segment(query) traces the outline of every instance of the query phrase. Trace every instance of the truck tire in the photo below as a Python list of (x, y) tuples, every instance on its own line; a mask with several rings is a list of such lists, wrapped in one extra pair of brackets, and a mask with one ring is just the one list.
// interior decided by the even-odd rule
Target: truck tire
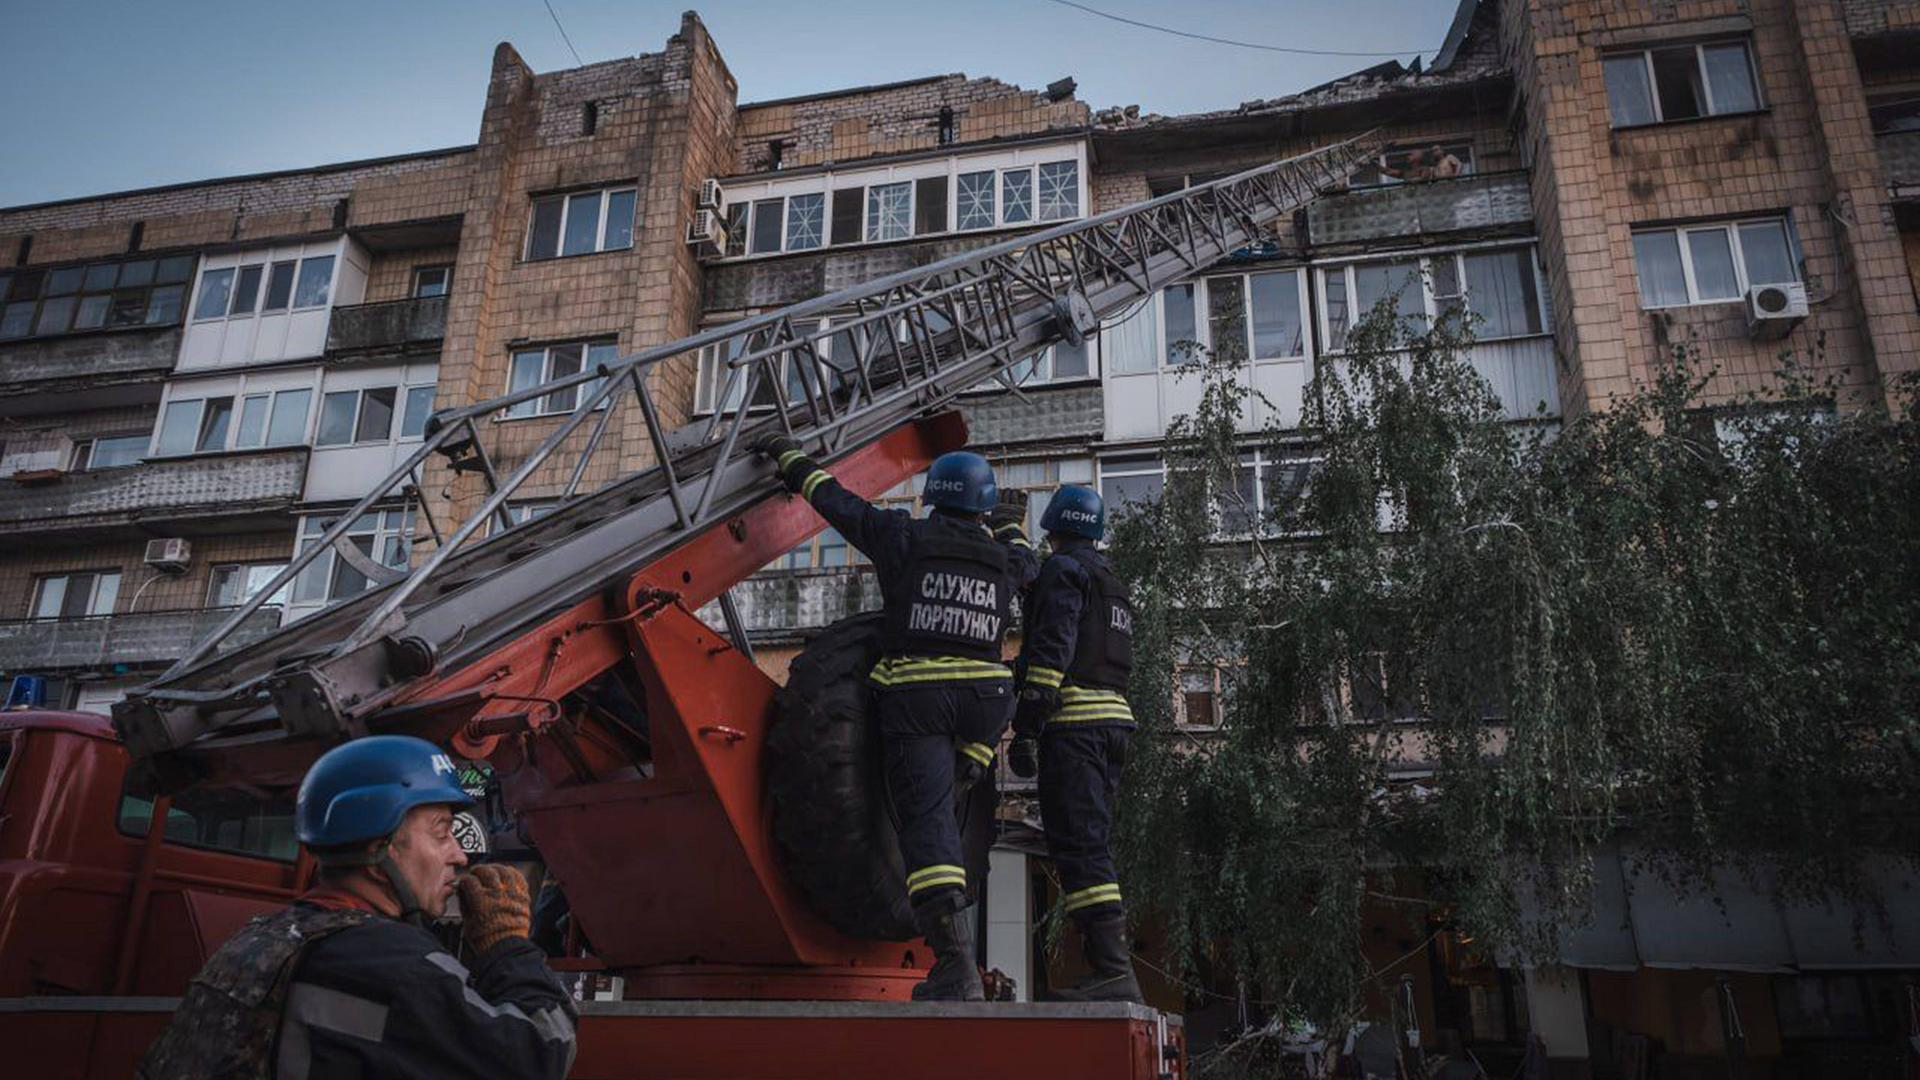
[(817, 914), (842, 933), (863, 939), (904, 940), (915, 935), (895, 826), (886, 795), (879, 733), (865, 676), (879, 657), (884, 616), (877, 612), (846, 617), (817, 634), (791, 662), (787, 683), (775, 695), (775, 717), (766, 742), (766, 786), (772, 812), (772, 835), (784, 868)]

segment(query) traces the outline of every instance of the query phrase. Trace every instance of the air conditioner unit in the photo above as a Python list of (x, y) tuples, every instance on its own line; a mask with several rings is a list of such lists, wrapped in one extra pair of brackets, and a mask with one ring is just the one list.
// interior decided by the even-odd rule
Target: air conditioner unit
[(719, 211), (725, 208), (725, 194), (718, 180), (709, 178), (702, 181), (699, 191), (697, 207)]
[(191, 542), (183, 538), (152, 539), (146, 545), (143, 562), (165, 573), (172, 574), (185, 573), (191, 560)]
[(687, 242), (690, 246), (707, 248), (713, 254), (724, 253), (726, 237), (725, 223), (719, 212), (709, 209), (695, 210), (688, 227)]
[(1748, 290), (1745, 298), (1747, 323), (1750, 336), (1762, 340), (1770, 340), (1784, 337), (1808, 315), (1809, 309), (1804, 283), (1793, 282), (1756, 286)]

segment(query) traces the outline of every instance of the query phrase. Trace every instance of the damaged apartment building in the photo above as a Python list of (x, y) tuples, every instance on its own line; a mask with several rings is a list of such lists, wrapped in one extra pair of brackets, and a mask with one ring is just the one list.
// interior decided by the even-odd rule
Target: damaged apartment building
[[(536, 75), (507, 44), (497, 50), (473, 146), (0, 209), (0, 675), (35, 677), (48, 706), (104, 711), (251, 597), (416, 446), (430, 413), (526, 388), (723, 323), (1376, 129), (1387, 149), (1260, 244), (1112, 319), (1081, 347), (1053, 347), (961, 399), (975, 446), (995, 462), (1002, 485), (1045, 495), (1061, 482), (1096, 484), (1115, 507), (1162, 489), (1164, 434), (1201, 393), (1182, 342), (1245, 358), (1249, 431), (1296, 428), (1315, 365), (1340, 355), (1348, 322), (1389, 294), (1411, 315), (1464, 304), (1480, 321), (1471, 359), (1518, 423), (1555, 424), (1637, 384), (1676, 343), (1693, 343), (1719, 367), (1709, 395), (1728, 398), (1766, 383), (1783, 348), (1820, 357), (1847, 407), (1889, 400), (1892, 381), (1920, 363), (1920, 3), (1706, 0), (1610, 5), (1554, 0), (1463, 0), (1438, 50), (1285, 96), (1180, 117), (1082, 103), (1070, 77), (1035, 90), (957, 73), (748, 104), (701, 20), (689, 13), (660, 52)], [(1612, 919), (1569, 945), (1564, 969), (1493, 968), (1438, 939), (1410, 985), (1426, 1040), (1495, 1057), (1539, 1034), (1559, 1073), (1629, 1075), (1639, 1038), (1658, 1045), (1673, 1076), (1720, 1069), (1736, 1053), (1784, 1077), (1845, 1057), (1899, 1064), (1902, 1008), (1915, 1008), (1916, 940), (1853, 942), (1811, 916), (1733, 935), (1614, 867)], [(250, 617), (236, 644), (393, 577), (478, 505), (478, 478), (435, 465)], [(872, 574), (830, 529), (734, 590), (765, 668), (778, 675), (809, 633), (879, 601)], [(1047, 908), (1044, 882), (1010, 846), (989, 884), (987, 959), (1026, 989), (1047, 980), (1033, 919)], [(650, 388), (669, 425), (774, 402), (727, 400), (723, 354), (655, 366)], [(511, 468), (578, 400), (571, 389), (526, 402), (482, 435), (495, 465)], [(1305, 432), (1295, 452), (1249, 454), (1242, 487), (1255, 510), (1308, 482), (1313, 445)], [(1176, 715), (1198, 734), (1220, 722), (1220, 672), (1182, 671)], [(652, 460), (643, 424), (611, 424), (600, 460), (637, 469)], [(516, 520), (551, 510), (568, 478), (542, 475), (510, 509)], [(1384, 962), (1427, 935), (1384, 916), (1369, 932)], [(1158, 1003), (1181, 1006), (1180, 990), (1159, 982)], [(882, 500), (913, 507), (912, 484)]]

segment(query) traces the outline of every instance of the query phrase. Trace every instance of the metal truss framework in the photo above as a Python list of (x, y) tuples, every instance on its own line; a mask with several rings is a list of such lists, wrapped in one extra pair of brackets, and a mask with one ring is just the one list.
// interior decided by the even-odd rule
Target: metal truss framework
[[(996, 379), (1018, 394), (1010, 368), (1056, 341), (1081, 342), (1100, 320), (1258, 240), (1262, 231), (1342, 181), (1375, 150), (1369, 134), (1141, 203), (1010, 240), (696, 334), (584, 372), (431, 417), (424, 443), (168, 672), (116, 708), (115, 720), (135, 757), (142, 760), (205, 739), (364, 734), (367, 720), (393, 703), (413, 679), (470, 665), (542, 618), (627, 580), (646, 564), (772, 495), (768, 467), (752, 450), (765, 435), (784, 431), (829, 463), (948, 403), (956, 394)], [(247, 617), (329, 550), (385, 582), (242, 649), (221, 648)], [(411, 573), (376, 567), (345, 536), (350, 525), (369, 509), (398, 497), (415, 501), (436, 547)], [(711, 418), (667, 431), (647, 376), (656, 365), (707, 350), (726, 358), (726, 379)], [(482, 443), (483, 422), (557, 393), (578, 399), (545, 440), (504, 476)], [(423, 468), (433, 454), (483, 478), (488, 496), (476, 513), (444, 530), (418, 498)], [(580, 487), (611, 423), (637, 408), (656, 463), (586, 493)], [(582, 429), (586, 438), (554, 512), (514, 525), (507, 502)], [(744, 631), (721, 591), (732, 637), (744, 644)], [(479, 531), (490, 518), (499, 528), (488, 538)]]

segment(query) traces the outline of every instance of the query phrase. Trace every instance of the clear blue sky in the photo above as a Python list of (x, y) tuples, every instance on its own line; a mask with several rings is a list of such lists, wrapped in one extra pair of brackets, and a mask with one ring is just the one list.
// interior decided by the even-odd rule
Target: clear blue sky
[[(507, 39), (538, 72), (575, 65), (541, 0), (285, 2), (281, 0), (0, 0), (0, 206), (464, 144), (475, 140), (492, 47)], [(697, 5), (749, 101), (956, 71), (1037, 87), (1070, 74), (1091, 105), (1139, 104), (1148, 111), (1192, 113), (1285, 94), (1377, 62), (1369, 58), (1292, 56), (1192, 41), (1110, 22), (1047, 0), (711, 0)], [(1451, 21), (1455, 0), (1182, 0), (1085, 0), (1095, 8), (1200, 33), (1293, 47), (1433, 55)], [(660, 49), (688, 1), (551, 0), (583, 61), (593, 62)]]

